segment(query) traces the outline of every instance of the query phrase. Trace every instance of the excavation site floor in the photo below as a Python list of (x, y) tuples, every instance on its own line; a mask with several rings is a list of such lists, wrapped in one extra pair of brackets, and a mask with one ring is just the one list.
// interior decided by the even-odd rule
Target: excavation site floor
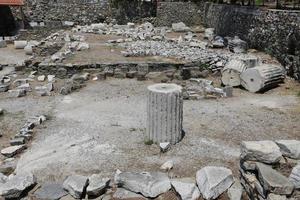
[[(60, 95), (40, 97), (30, 95), (20, 98), (10, 98), (4, 93), (0, 94), (0, 107), (5, 108), (6, 112), (4, 116), (0, 117), (1, 124), (0, 131), (4, 133), (3, 138), (8, 138), (16, 133), (28, 118), (37, 114), (45, 114), (50, 119), (35, 130), (35, 135), (27, 150), (20, 156), (16, 172), (32, 171), (40, 181), (58, 180), (62, 181), (67, 175), (75, 173), (89, 175), (95, 173), (100, 173), (104, 176), (110, 176), (118, 169), (126, 171), (157, 171), (164, 162), (170, 159), (174, 160), (174, 168), (171, 173), (170, 177), (193, 177), (197, 170), (207, 165), (215, 165), (226, 166), (232, 169), (238, 175), (239, 145), (242, 140), (287, 139), (300, 139), (300, 99), (293, 88), (299, 88), (299, 84), (289, 80), (283, 85), (264, 94), (253, 94), (238, 88), (234, 90), (234, 97), (230, 98), (191, 100), (184, 101), (183, 127), (186, 134), (182, 141), (162, 155), (156, 145), (146, 145), (144, 137), (146, 122), (146, 104), (147, 86), (154, 83), (147, 81), (143, 82), (130, 79), (111, 79), (103, 81), (89, 81), (85, 88), (66, 96)], [(8, 145), (4, 142), (1, 142), (1, 148)]]

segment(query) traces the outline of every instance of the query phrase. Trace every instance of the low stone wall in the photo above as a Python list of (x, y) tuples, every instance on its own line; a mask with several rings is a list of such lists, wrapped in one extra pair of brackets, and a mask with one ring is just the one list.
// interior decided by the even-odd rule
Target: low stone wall
[(163, 2), (159, 2), (157, 6), (157, 17), (156, 22), (158, 26), (170, 26), (173, 24), (171, 23), (183, 22), (187, 25), (192, 25), (201, 24), (202, 22), (202, 17), (204, 9), (203, 4), (203, 2), (197, 3), (197, 4), (193, 2), (174, 2), (167, 1)]
[(257, 8), (245, 7), (229, 5), (207, 3), (205, 6), (204, 22), (207, 27), (215, 28), (217, 34), (223, 36), (233, 36), (237, 35), (248, 42), (251, 48), (263, 50), (277, 58), (288, 70), (288, 74), (300, 80), (300, 61), (299, 57), (300, 53), (300, 11), (264, 10)]

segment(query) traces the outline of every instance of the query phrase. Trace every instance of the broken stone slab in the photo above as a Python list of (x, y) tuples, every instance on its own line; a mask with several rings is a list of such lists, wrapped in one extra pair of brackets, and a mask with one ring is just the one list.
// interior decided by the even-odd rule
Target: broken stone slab
[(240, 182), (239, 180), (235, 180), (234, 184), (228, 189), (227, 193), (230, 200), (241, 200), (242, 198), (243, 191), (243, 187)]
[(24, 89), (15, 89), (13, 90), (9, 90), (8, 92), (10, 97), (15, 98), (22, 97), (26, 95), (26, 90)]
[(267, 140), (263, 141), (243, 141), (241, 144), (241, 159), (244, 160), (248, 160), (261, 162), (269, 164), (275, 163), (279, 162), (282, 156), (282, 155), (278, 146), (272, 141)]
[(34, 193), (35, 198), (39, 199), (40, 200), (53, 200), (60, 199), (60, 198), (65, 196), (69, 194), (63, 189), (63, 188), (62, 184), (58, 183), (50, 182), (51, 183), (46, 183), (42, 185), (39, 189), (37, 189)]
[(258, 172), (258, 178), (264, 189), (266, 191), (276, 194), (285, 195), (289, 195), (293, 192), (294, 188), (294, 186), (289, 180), (289, 179), (267, 165), (262, 163), (256, 163), (256, 168)]
[(78, 175), (72, 175), (68, 177), (67, 178), (63, 184), (63, 188), (72, 196), (77, 199), (83, 198), (82, 197), (82, 196), (88, 184), (88, 178), (84, 176)]
[(116, 199), (130, 199), (132, 198), (142, 200), (147, 199), (145, 198), (141, 195), (130, 191), (123, 188), (117, 188), (116, 192), (113, 194), (113, 198)]
[(290, 173), (289, 179), (294, 185), (296, 189), (300, 189), (300, 162), (299, 164), (295, 166), (292, 170), (291, 175)]
[(12, 146), (5, 148), (1, 150), (1, 154), (7, 157), (12, 157), (17, 154), (21, 152), (25, 149), (26, 149), (26, 146), (24, 145), (18, 145), (16, 146)]
[(182, 22), (178, 22), (180, 23), (174, 23), (172, 24), (172, 28), (174, 32), (186, 32), (192, 30)]
[(196, 185), (195, 180), (194, 180), (190, 178), (182, 178), (180, 179), (172, 179), (171, 182), (172, 185), (176, 191), (180, 196), (182, 200), (198, 200), (200, 197), (200, 192), (197, 186)]
[(165, 162), (160, 168), (160, 169), (165, 171), (169, 171), (173, 168), (174, 164), (174, 161), (173, 160), (169, 160)]
[(25, 138), (15, 138), (10, 140), (10, 145), (13, 146), (21, 145), (25, 144)]
[(272, 193), (268, 195), (267, 200), (287, 200), (286, 196), (282, 195), (279, 195), (273, 194)]
[(300, 141), (298, 140), (279, 140), (275, 141), (278, 146), (279, 146), (280, 150), (284, 156), (295, 159), (300, 159)]
[(44, 75), (40, 75), (42, 76), (38, 76), (37, 79), (38, 81), (43, 82), (45, 81), (46, 76)]
[(24, 83), (26, 84), (23, 84), (17, 87), (17, 89), (24, 90), (27, 92), (31, 92), (32, 90), (29, 83)]
[(36, 179), (33, 174), (29, 173), (28, 174), (16, 175), (9, 179), (8, 180), (5, 184), (1, 184), (0, 187), (0, 195), (5, 198), (9, 199), (13, 199), (14, 198), (19, 199), (22, 193), (27, 192), (25, 191), (36, 184)]
[(0, 92), (7, 92), (9, 89), (9, 85), (4, 84), (0, 84)]
[(117, 185), (134, 192), (139, 193), (146, 197), (154, 198), (161, 194), (166, 192), (171, 189), (171, 186), (170, 181), (167, 175), (163, 173), (159, 172), (144, 172), (140, 173), (128, 172), (120, 172), (115, 174), (115, 182)]
[(109, 178), (104, 178), (100, 175), (98, 174), (94, 174), (90, 177), (89, 178), (89, 184), (87, 188), (87, 195), (93, 197), (97, 197), (105, 193), (107, 187), (108, 187), (110, 180)]
[(197, 171), (196, 176), (197, 184), (200, 191), (202, 195), (205, 199), (215, 199), (228, 189), (233, 183), (234, 182), (232, 172), (231, 170), (224, 167), (207, 166)]
[(20, 40), (18, 41), (14, 41), (14, 45), (15, 49), (24, 49), (28, 42), (24, 40)]

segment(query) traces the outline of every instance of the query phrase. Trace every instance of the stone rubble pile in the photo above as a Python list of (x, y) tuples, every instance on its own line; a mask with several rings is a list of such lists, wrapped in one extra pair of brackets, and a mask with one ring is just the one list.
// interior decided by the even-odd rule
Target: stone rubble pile
[(299, 170), (300, 162), (300, 141), (294, 140), (279, 140), (277, 141), (244, 141), (241, 145), (241, 155), (240, 166), (241, 182), (250, 200), (251, 199), (266, 199), (270, 200), (281, 199), (288, 200), (286, 199), (295, 200), (300, 198), (299, 188), (300, 178)]
[[(175, 199), (188, 200), (194, 200), (203, 199), (208, 200), (221, 198), (227, 200), (240, 200), (244, 199), (255, 200), (298, 200), (300, 196), (300, 141), (296, 140), (280, 140), (276, 141), (244, 141), (241, 145), (240, 178), (234, 178), (232, 171), (227, 168), (219, 166), (206, 166), (198, 170), (194, 178), (170, 178), (165, 172), (124, 172), (117, 170), (112, 179), (104, 177), (100, 174), (93, 174), (90, 176), (86, 176), (75, 174), (69, 176), (64, 179), (63, 183), (53, 182), (45, 182), (36, 188), (32, 189), (37, 183), (36, 179), (31, 173), (6, 176), (11, 173), (0, 174), (0, 195), (5, 198), (11, 198), (20, 199), (26, 196), (31, 189), (30, 197), (36, 199), (110, 199), (125, 199), (129, 198), (148, 199), (159, 199), (168, 193), (175, 192)], [(161, 170), (169, 172), (173, 167), (174, 162), (169, 160), (162, 166), (168, 166)], [(1, 164), (0, 171), (4, 168)]]

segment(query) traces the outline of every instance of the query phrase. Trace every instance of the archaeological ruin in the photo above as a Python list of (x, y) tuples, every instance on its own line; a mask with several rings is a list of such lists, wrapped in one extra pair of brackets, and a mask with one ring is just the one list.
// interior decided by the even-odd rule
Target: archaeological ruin
[(300, 0), (257, 0), (253, 1), (235, 0), (226, 1), (196, 0), (0, 0), (0, 200), (66, 200), (85, 199), (110, 200), (300, 200)]

